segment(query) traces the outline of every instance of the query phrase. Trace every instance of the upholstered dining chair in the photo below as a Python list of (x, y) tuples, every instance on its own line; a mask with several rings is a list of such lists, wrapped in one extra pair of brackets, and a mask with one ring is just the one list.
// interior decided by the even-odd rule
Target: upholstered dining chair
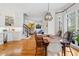
[(36, 46), (36, 51), (35, 55), (36, 57), (39, 53), (40, 57), (42, 54), (45, 55), (45, 47), (42, 35), (37, 35), (37, 33), (35, 33)]

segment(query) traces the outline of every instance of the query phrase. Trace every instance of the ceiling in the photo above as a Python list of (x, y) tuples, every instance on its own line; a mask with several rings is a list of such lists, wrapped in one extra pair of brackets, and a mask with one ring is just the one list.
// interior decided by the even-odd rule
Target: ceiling
[[(0, 9), (4, 10), (2, 9), (13, 11), (11, 10), (16, 11), (16, 10), (19, 11), (24, 11), (22, 12), (27, 13), (28, 16), (40, 16), (44, 15), (47, 11), (48, 7), (48, 3), (3, 3), (5, 4), (1, 3), (0, 4)], [(50, 3), (49, 6), (49, 8), (52, 13), (61, 8), (67, 5), (69, 3)]]

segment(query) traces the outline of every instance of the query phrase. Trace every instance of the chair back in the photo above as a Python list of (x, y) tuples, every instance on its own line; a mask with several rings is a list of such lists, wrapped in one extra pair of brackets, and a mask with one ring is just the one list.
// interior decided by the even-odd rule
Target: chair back
[(35, 33), (35, 34), (36, 46), (38, 47), (42, 47), (43, 45), (43, 39), (42, 35), (37, 35), (37, 33)]
[(63, 38), (68, 41), (71, 42), (72, 38), (72, 33), (68, 31), (66, 33), (65, 31)]

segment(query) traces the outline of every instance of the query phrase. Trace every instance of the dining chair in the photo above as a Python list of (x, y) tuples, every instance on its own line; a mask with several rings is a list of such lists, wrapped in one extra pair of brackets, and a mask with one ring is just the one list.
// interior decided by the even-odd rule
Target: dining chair
[[(36, 57), (39, 54), (40, 56), (43, 54), (43, 55), (45, 55), (45, 45), (43, 44), (44, 42), (43, 42), (43, 38), (42, 35), (37, 35), (37, 33), (35, 33), (35, 40), (36, 40), (36, 53), (35, 54)], [(43, 53), (44, 53), (44, 54)]]
[[(71, 51), (71, 47), (70, 43), (71, 45), (72, 36), (71, 32), (66, 32), (64, 35), (62, 45), (63, 45), (62, 48), (63, 52), (62, 50), (62, 56), (64, 51), (64, 57), (66, 52), (66, 47), (69, 48), (71, 54), (73, 57), (72, 49)], [(66, 34), (67, 34), (67, 35), (66, 36)]]

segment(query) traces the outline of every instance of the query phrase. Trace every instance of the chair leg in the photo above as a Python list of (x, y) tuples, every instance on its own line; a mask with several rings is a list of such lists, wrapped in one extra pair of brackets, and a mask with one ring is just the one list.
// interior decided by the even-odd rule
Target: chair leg
[(37, 56), (37, 46), (36, 49), (35, 56)]
[(70, 46), (69, 45), (70, 52), (73, 57), (73, 54)]
[(62, 57), (63, 55), (63, 46), (62, 48)]
[(47, 47), (45, 45), (45, 56), (47, 56)]

